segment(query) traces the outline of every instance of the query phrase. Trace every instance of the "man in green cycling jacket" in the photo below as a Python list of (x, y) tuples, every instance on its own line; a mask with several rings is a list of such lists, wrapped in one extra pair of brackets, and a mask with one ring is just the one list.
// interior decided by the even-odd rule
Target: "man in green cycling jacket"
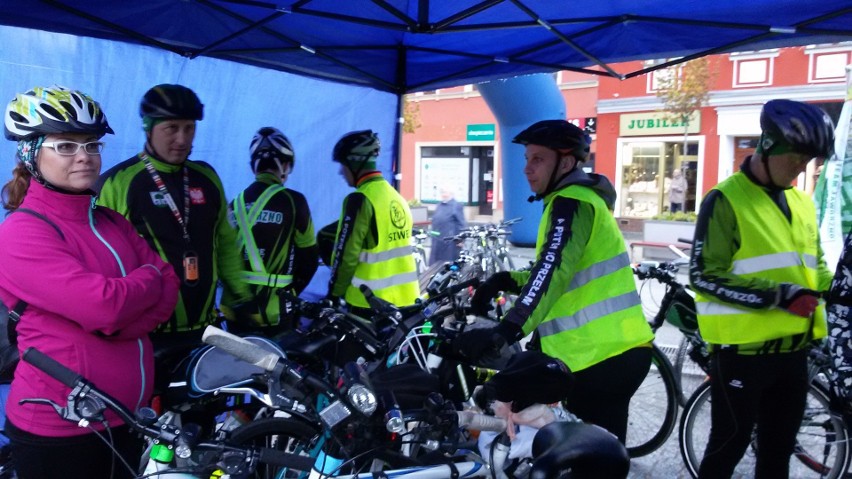
[(333, 161), (340, 163), (340, 172), (348, 184), (357, 188), (345, 198), (332, 252), (328, 297), (334, 300), (343, 298), (354, 313), (368, 314), (369, 305), (359, 287), (366, 284), (376, 296), (399, 306), (413, 305), (419, 294), (419, 286), (410, 238), (413, 222), (407, 202), (383, 177), (375, 168), (380, 146), (378, 136), (370, 130), (351, 132), (343, 136), (333, 148)]
[(569, 410), (585, 421), (600, 425), (625, 442), (629, 401), (650, 369), (653, 334), (644, 316), (623, 237), (611, 212), (616, 193), (607, 177), (584, 172), (580, 165), (588, 157), (591, 141), (581, 129), (564, 120), (545, 120), (532, 125), (515, 137), (513, 142), (525, 145), (526, 164), (524, 172), (535, 196), (530, 200), (544, 200), (544, 210), (536, 245), (536, 261), (530, 271), (495, 273), (477, 289), (471, 303), (474, 314), (485, 315), (499, 290), (518, 294), (516, 301), (496, 327), (467, 330), (456, 339), (459, 351), (474, 360), (537, 331), (543, 353), (560, 359), (571, 369), (576, 379), (574, 391), (566, 404)]
[(182, 85), (162, 84), (148, 90), (141, 101), (140, 109), (146, 141), (143, 151), (105, 172), (99, 180), (99, 204), (119, 212), (129, 219), (139, 233), (161, 257), (173, 266), (181, 279), (180, 294), (175, 312), (152, 336), (156, 349), (162, 347), (162, 341), (184, 339), (188, 342), (199, 341), (203, 329), (217, 319), (215, 303), (217, 283), (220, 279), (231, 294), (241, 314), (257, 313), (257, 308), (247, 284), (241, 281), (242, 262), (236, 247), (236, 233), (227, 220), (227, 204), (220, 178), (211, 166), (205, 162), (189, 160), (197, 123), (203, 116), (203, 105), (192, 90)]
[[(287, 288), (297, 295), (306, 288), (318, 267), (318, 256), (313, 224), (308, 203), (302, 194), (284, 186), (295, 165), (295, 152), (289, 139), (278, 129), (271, 127), (262, 127), (253, 137), (249, 145), (250, 164), (256, 180), (233, 200), (229, 208), (229, 220), (238, 232), (238, 250), (243, 252), (243, 280), (251, 287), (259, 306), (264, 329), (276, 326), (287, 316), (287, 302), (280, 300), (278, 293)], [(229, 291), (224, 291), (222, 310), (227, 317), (232, 315), (227, 305), (234, 302)], [(280, 324), (282, 328), (291, 324)]]
[(759, 118), (762, 132), (755, 153), (744, 161), (740, 171), (718, 184), (704, 199), (699, 212), (690, 267), (690, 281), (695, 293), (699, 329), (711, 352), (711, 430), (698, 475), (704, 478), (730, 477), (752, 440), (752, 429), (757, 425), (757, 459), (754, 477), (781, 478), (789, 476), (789, 464), (804, 411), (808, 386), (807, 349), (812, 340), (826, 336), (824, 308), (819, 301), (819, 292), (828, 289), (833, 274), (826, 268), (819, 242), (814, 203), (804, 192), (790, 186), (814, 157), (830, 158), (834, 142), (833, 126), (828, 116), (816, 106), (788, 100), (771, 100), (764, 105)]

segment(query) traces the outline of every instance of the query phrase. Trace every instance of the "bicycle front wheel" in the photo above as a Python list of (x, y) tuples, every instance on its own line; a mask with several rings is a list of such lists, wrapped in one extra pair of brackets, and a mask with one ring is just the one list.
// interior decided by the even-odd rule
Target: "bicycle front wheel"
[[(319, 440), (321, 436), (318, 428), (296, 419), (290, 418), (265, 418), (250, 422), (232, 431), (230, 437), (230, 442), (239, 446), (251, 445), (279, 450), (294, 454), (308, 455), (314, 457), (317, 452)], [(261, 479), (278, 479), (306, 477), (305, 472), (273, 467), (268, 465), (261, 464), (251, 477)]]
[[(790, 461), (790, 472), (789, 477), (838, 479), (843, 477), (850, 461), (850, 453), (848, 445), (848, 432), (843, 421), (829, 410), (829, 400), (827, 394), (818, 386), (811, 384), (808, 392), (803, 420), (797, 436), (796, 447)], [(711, 416), (710, 384), (708, 380), (697, 389), (685, 408), (681, 419), (679, 437), (681, 453), (688, 471), (693, 477), (697, 477), (698, 470), (709, 436)], [(734, 477), (752, 477), (755, 471), (756, 445), (753, 440), (734, 472)]]
[(672, 433), (676, 421), (678, 404), (677, 399), (678, 391), (676, 379), (673, 373), (671, 364), (665, 354), (656, 345), (652, 345), (652, 365), (645, 379), (630, 401), (626, 441), (626, 445), (629, 455), (633, 458), (647, 455), (661, 447)]

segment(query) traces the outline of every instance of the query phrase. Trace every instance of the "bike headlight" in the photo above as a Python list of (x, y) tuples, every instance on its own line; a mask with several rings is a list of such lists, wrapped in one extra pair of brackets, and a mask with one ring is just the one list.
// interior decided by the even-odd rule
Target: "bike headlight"
[(185, 459), (191, 457), (192, 453), (192, 448), (187, 445), (180, 444), (175, 447), (175, 455), (180, 458)]
[(364, 385), (356, 383), (351, 385), (347, 391), (347, 396), (350, 404), (362, 413), (368, 416), (372, 415), (377, 410), (377, 402), (376, 397), (372, 391)]
[(404, 432), (405, 428), (405, 424), (402, 415), (401, 411), (398, 409), (391, 409), (386, 413), (385, 418), (386, 424), (386, 428), (389, 432), (398, 434)]

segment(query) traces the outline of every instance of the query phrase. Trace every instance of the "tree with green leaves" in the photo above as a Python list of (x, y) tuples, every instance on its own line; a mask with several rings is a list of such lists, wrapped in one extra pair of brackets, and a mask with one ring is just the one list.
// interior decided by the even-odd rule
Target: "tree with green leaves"
[(693, 114), (708, 103), (711, 84), (714, 74), (711, 68), (709, 57), (701, 57), (670, 68), (670, 74), (657, 76), (658, 87), (656, 93), (663, 103), (663, 113), (669, 120), (676, 121), (682, 124), (684, 128), (683, 152), (685, 156), (687, 145), (689, 122)]

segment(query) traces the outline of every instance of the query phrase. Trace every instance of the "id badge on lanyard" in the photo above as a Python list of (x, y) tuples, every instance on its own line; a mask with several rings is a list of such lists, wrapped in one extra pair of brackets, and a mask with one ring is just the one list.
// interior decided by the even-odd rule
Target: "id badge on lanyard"
[(184, 274), (183, 280), (186, 285), (190, 286), (194, 286), (198, 283), (199, 277), (198, 255), (193, 251), (186, 251), (183, 255), (183, 266)]

